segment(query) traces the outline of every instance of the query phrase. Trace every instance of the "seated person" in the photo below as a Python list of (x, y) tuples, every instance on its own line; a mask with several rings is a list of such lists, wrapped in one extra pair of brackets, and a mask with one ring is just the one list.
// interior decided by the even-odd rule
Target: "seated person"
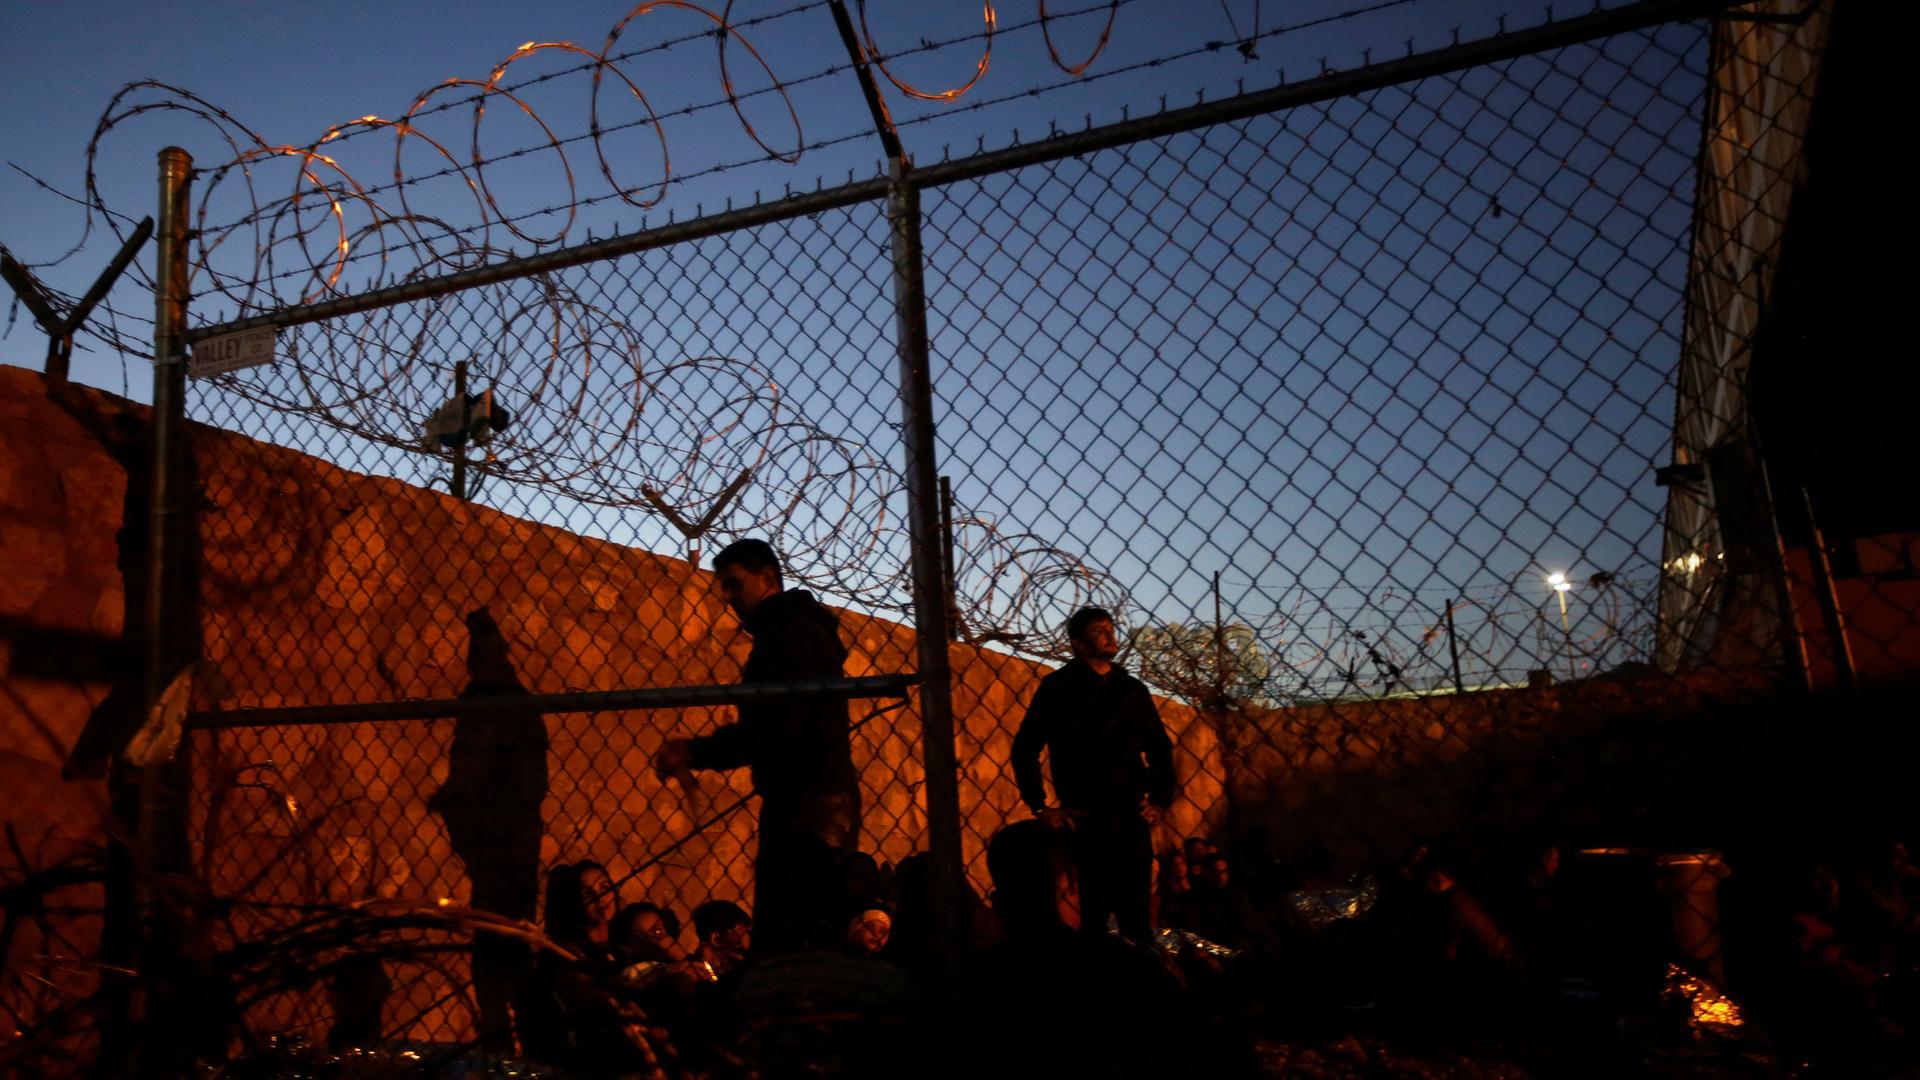
[(892, 925), (891, 913), (881, 906), (863, 903), (855, 905), (848, 923), (843, 944), (843, 950), (855, 956), (878, 957), (889, 941)]
[(1210, 940), (1237, 949), (1248, 949), (1272, 954), (1280, 951), (1280, 939), (1250, 898), (1231, 883), (1230, 864), (1226, 856), (1216, 853), (1205, 857), (1195, 876), (1183, 906), (1190, 929)]
[[(902, 859), (895, 871), (896, 904), (892, 912), (892, 927), (881, 957), (901, 969), (921, 990), (943, 992), (943, 962), (934, 936), (932, 911), (929, 905), (929, 865), (926, 853), (917, 853)], [(999, 926), (991, 911), (963, 875), (959, 885), (957, 925), (962, 953), (988, 945), (999, 938)]]
[(554, 941), (579, 953), (590, 963), (611, 963), (614, 958), (609, 942), (609, 924), (617, 908), (617, 895), (609, 875), (601, 864), (588, 860), (556, 867), (549, 873), (544, 914), (546, 934)]
[(671, 1056), (671, 1049), (638, 1004), (616, 982), (620, 957), (610, 938), (615, 889), (603, 866), (587, 861), (555, 867), (548, 876), (544, 926), (551, 941), (575, 954), (570, 960), (551, 952), (540, 953), (533, 978), (517, 1007), (522, 1043), (529, 1058), (564, 1068), (594, 1071), (645, 1071), (659, 1068), (661, 1052)]
[(1168, 1077), (1211, 1072), (1192, 1056), (1188, 1041), (1195, 1028), (1176, 980), (1152, 953), (1110, 936), (1081, 934), (1077, 875), (1056, 834), (1036, 819), (1006, 826), (990, 842), (987, 861), (994, 889), (990, 901), (1003, 926), (1005, 940), (976, 954), (964, 974), (959, 1001), (963, 1003), (951, 1050), (964, 1077)]
[(694, 909), (692, 916), (698, 944), (691, 958), (694, 965), (702, 970), (703, 976), (711, 980), (718, 980), (739, 969), (746, 959), (751, 943), (751, 917), (738, 905), (726, 900), (710, 900)]
[(863, 906), (857, 914), (851, 914), (834, 948), (802, 948), (754, 959), (731, 984), (728, 1002), (737, 1033), (734, 1043), (765, 1076), (827, 1076), (847, 1078), (886, 1078), (919, 1075), (927, 1070), (902, 1066), (916, 1050), (909, 1044), (913, 1031), (908, 1022), (916, 1005), (913, 985), (896, 966), (875, 955), (885, 940), (885, 914)]
[(619, 979), (625, 985), (640, 991), (661, 984), (673, 984), (679, 990), (688, 990), (703, 973), (692, 965), (677, 938), (677, 921), (657, 905), (643, 901), (624, 908), (613, 919), (609, 928), (609, 942), (620, 961)]

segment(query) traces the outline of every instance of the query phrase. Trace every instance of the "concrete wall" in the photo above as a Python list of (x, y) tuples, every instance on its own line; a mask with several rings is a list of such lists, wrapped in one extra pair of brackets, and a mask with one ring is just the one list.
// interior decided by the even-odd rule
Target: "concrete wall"
[(1547, 839), (1603, 846), (1719, 844), (1738, 831), (1729, 825), (1751, 811), (1727, 793), (1736, 788), (1764, 784), (1770, 772), (1735, 777), (1751, 752), (1778, 739), (1777, 687), (1764, 672), (1669, 675), (1645, 671), (1544, 688), (1338, 702), (1244, 713), (1230, 719), (1226, 755), (1236, 825), (1267, 827), (1283, 860), (1351, 872), (1396, 859), (1415, 840), (1444, 843), (1469, 862), (1510, 860), (1524, 844)]
[[(750, 643), (712, 590), (709, 573), (686, 561), (586, 537), (388, 479), (359, 475), (297, 452), (194, 426), (205, 667), (194, 691), (199, 708), (367, 702), (454, 696), (467, 684), (465, 614), (483, 606), (498, 620), (521, 680), (540, 692), (734, 681)], [(61, 780), (62, 765), (76, 752), (95, 773), (135, 716), (103, 703), (135, 653), (122, 639), (129, 573), (137, 578), (144, 512), (144, 409), (95, 390), (47, 387), (36, 372), (0, 367), (0, 565), (0, 671), (0, 776), (6, 819), (50, 857), (103, 837), (106, 801), (102, 780)], [(205, 732), (190, 739), (197, 868), (215, 894), (271, 903), (392, 897), (468, 899), (467, 876), (428, 800), (446, 779), (452, 720)], [(730, 709), (686, 709), (550, 717), (542, 863), (594, 857), (622, 879), (624, 899), (650, 898), (685, 911), (708, 898), (750, 898), (754, 816), (750, 805), (702, 829), (698, 825), (747, 793), (746, 772), (701, 775), (697, 797), (660, 783), (647, 764), (664, 738), (710, 730)], [(975, 887), (985, 892), (984, 841), (1006, 821), (1024, 816), (1007, 762), (1016, 725), (1044, 667), (990, 650), (952, 645), (964, 844)], [(854, 745), (866, 790), (863, 848), (893, 863), (926, 845), (918, 699), (860, 723)], [(1225, 816), (1224, 770), (1213, 730), (1180, 705), (1162, 702), (1183, 791), (1162, 840), (1219, 828)], [(914, 634), (896, 621), (842, 612), (851, 676), (914, 668)], [(241, 912), (235, 927), (244, 935), (278, 916)], [(304, 1004), (286, 1001), (279, 1022), (295, 1024)], [(879, 703), (854, 703), (857, 721)]]

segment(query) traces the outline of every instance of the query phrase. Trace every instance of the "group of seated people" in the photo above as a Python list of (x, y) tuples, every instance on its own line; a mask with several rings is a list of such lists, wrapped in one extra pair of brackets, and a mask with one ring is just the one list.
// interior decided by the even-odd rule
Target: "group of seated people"
[(843, 1016), (878, 1022), (900, 1019), (913, 994), (907, 979), (893, 966), (911, 952), (893, 939), (892, 881), (921, 872), (915, 859), (889, 875), (865, 855), (853, 855), (845, 865), (844, 901), (832, 927), (821, 926), (809, 949), (770, 955), (754, 949), (752, 917), (738, 903), (712, 899), (691, 910), (692, 943), (672, 906), (642, 900), (623, 904), (616, 883), (603, 865), (590, 861), (560, 864), (547, 874), (543, 923), (548, 939), (567, 952), (540, 956), (515, 998), (516, 1028), (526, 1056), (589, 1074), (641, 1072), (749, 1073), (748, 1060), (781, 1055), (798, 1058), (833, 1052), (831, 1031), (817, 1031), (792, 1046), (771, 1044)]
[[(965, 954), (957, 990), (945, 980), (926, 902), (924, 854), (887, 868), (863, 853), (847, 858), (839, 914), (817, 929), (811, 949), (768, 957), (753, 950), (751, 916), (737, 904), (715, 899), (692, 910), (693, 941), (671, 907), (643, 900), (622, 905), (606, 869), (594, 862), (563, 864), (548, 874), (544, 923), (549, 937), (579, 956), (578, 962), (548, 962), (540, 982), (549, 998), (544, 1014), (522, 1007), (522, 1041), (529, 1056), (557, 1062), (654, 1061), (664, 1054), (690, 1059), (701, 1069), (771, 1056), (832, 1060), (839, 1072), (887, 1074), (910, 1029), (917, 1053), (944, 1044), (938, 1060), (956, 1076), (1061, 1075), (1095, 1069), (1114, 1075), (1232, 1074), (1247, 1041), (1236, 1034), (1256, 1015), (1311, 927), (1298, 906), (1303, 877), (1282, 867), (1256, 829), (1232, 856), (1205, 837), (1190, 837), (1156, 859), (1152, 896), (1154, 941), (1139, 942), (1080, 924), (1075, 876), (1059, 837), (1036, 821), (1003, 828), (989, 843), (987, 863), (994, 890), (986, 900), (963, 889), (957, 926)], [(1535, 931), (1551, 922), (1557, 851), (1545, 852), (1524, 881), (1528, 910), (1513, 912), (1513, 932), (1503, 930), (1427, 848), (1419, 847), (1388, 873), (1379, 907), (1404, 959), (1463, 965), (1519, 963), (1519, 940), (1546, 940)], [(1215, 1032), (1204, 1060), (1160, 1037), (1169, 1016), (1183, 1016), (1186, 1030)], [(926, 1029), (924, 1009), (943, 1000), (944, 1030), (973, 1033), (945, 1044)], [(863, 1034), (849, 1042), (842, 1029), (855, 1018)], [(1132, 1033), (1123, 1043), (1109, 1038), (1117, 1022)]]
[[(586, 1071), (778, 1075), (791, 1070), (842, 1075), (1059, 1076), (1225, 1076), (1247, 1071), (1251, 1031), (1269, 1007), (1368, 1008), (1398, 993), (1472, 1001), (1491, 988), (1591, 974), (1592, 898), (1593, 880), (1567, 883), (1570, 854), (1556, 844), (1536, 844), (1524, 857), (1467, 869), (1423, 842), (1368, 874), (1335, 877), (1325, 859), (1282, 864), (1256, 829), (1228, 852), (1196, 836), (1156, 858), (1153, 883), (1154, 941), (1137, 942), (1081, 924), (1075, 873), (1059, 836), (1036, 820), (1000, 829), (987, 846), (992, 892), (984, 899), (964, 889), (958, 919), (963, 955), (958, 973), (946, 968), (932, 935), (924, 854), (888, 868), (858, 853), (847, 860), (839, 913), (822, 923), (808, 948), (770, 955), (754, 950), (751, 915), (736, 903), (712, 899), (691, 911), (691, 940), (672, 907), (643, 900), (622, 905), (608, 871), (592, 861), (557, 866), (547, 876), (546, 934), (578, 959), (541, 958), (533, 978), (545, 1004), (521, 995), (516, 1024), (526, 1056)], [(1848, 878), (1820, 866), (1790, 916), (1801, 975), (1826, 988), (1827, 1008), (1853, 1000), (1886, 1031), (1899, 1030), (1883, 1002), (1890, 958), (1913, 959), (1920, 914), (1920, 875), (1898, 846), (1884, 864)], [(1673, 946), (1650, 926), (1647, 947), (1664, 964)]]
[(1567, 949), (1574, 930), (1563, 870), (1563, 850), (1557, 842), (1542, 842), (1526, 849), (1524, 857), (1470, 870), (1429, 842), (1413, 841), (1398, 859), (1355, 874), (1335, 875), (1332, 858), (1323, 851), (1288, 864), (1275, 857), (1264, 829), (1254, 828), (1241, 839), (1241, 850), (1229, 856), (1208, 839), (1193, 837), (1158, 858), (1154, 902), (1156, 925), (1179, 928), (1245, 953), (1296, 956), (1305, 941), (1326, 935), (1330, 924), (1349, 931), (1364, 927), (1376, 958), (1385, 953), (1394, 967), (1563, 975), (1570, 961)]
[[(892, 868), (858, 853), (846, 859), (841, 912), (819, 927), (809, 948), (770, 954), (754, 949), (751, 915), (736, 903), (712, 899), (691, 911), (692, 939), (672, 908), (646, 900), (624, 903), (608, 870), (592, 861), (561, 864), (548, 872), (543, 922), (547, 937), (567, 952), (540, 956), (515, 1000), (515, 1027), (525, 1056), (583, 1073), (897, 1076), (1234, 1075), (1214, 1052), (1197, 1056), (1168, 1034), (1167, 1020), (1184, 1016), (1183, 1030), (1206, 1031), (1208, 1012), (1192, 1001), (1172, 955), (1080, 926), (1076, 877), (1060, 838), (1037, 821), (1007, 826), (990, 841), (987, 860), (993, 888), (987, 900), (963, 888), (957, 926), (964, 954), (960, 971), (945, 970), (927, 903), (925, 855), (911, 856)], [(1132, 1032), (1116, 1041), (1113, 1024)]]

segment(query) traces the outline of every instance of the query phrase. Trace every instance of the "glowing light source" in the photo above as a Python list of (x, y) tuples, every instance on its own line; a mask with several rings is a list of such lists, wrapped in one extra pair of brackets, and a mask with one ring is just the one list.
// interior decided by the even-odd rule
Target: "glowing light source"
[(1696, 1031), (1715, 1031), (1724, 1033), (1743, 1026), (1744, 1020), (1738, 1005), (1707, 980), (1698, 977), (1676, 964), (1668, 963), (1663, 995), (1667, 1000), (1684, 1002), (1689, 1012), (1689, 1027)]
[(1570, 676), (1577, 679), (1579, 675), (1577, 663), (1573, 654), (1574, 649), (1569, 617), (1567, 594), (1572, 587), (1564, 571), (1552, 571), (1546, 579), (1556, 596), (1566, 648)]
[(1666, 569), (1673, 572), (1690, 574), (1696, 572), (1706, 562), (1699, 552), (1690, 552), (1663, 564)]

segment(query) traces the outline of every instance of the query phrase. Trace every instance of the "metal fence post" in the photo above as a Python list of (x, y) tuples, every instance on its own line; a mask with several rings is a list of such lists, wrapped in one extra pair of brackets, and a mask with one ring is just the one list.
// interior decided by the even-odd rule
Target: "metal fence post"
[[(180, 602), (176, 564), (187, 552), (180, 530), (180, 440), (183, 429), (188, 265), (187, 252), (191, 155), (176, 146), (160, 151), (159, 234), (155, 279), (156, 308), (147, 563), (141, 627), (142, 719), (150, 718), (180, 663), (182, 646), (177, 624)], [(178, 765), (155, 762), (140, 767), (133, 856), (141, 967), (134, 1016), (142, 1021), (152, 1018), (155, 970), (164, 968), (172, 943), (162, 939), (155, 910), (154, 884), (162, 838), (160, 814), (177, 815), (184, 805), (180, 792), (162, 793), (163, 785), (185, 773)], [(183, 823), (173, 819), (166, 823), (170, 840)], [(169, 1034), (155, 1029), (140, 1037), (143, 1042)], [(157, 1052), (154, 1046), (142, 1045), (135, 1052), (145, 1056)]]
[(957, 773), (948, 649), (949, 635), (940, 493), (938, 483), (918, 189), (898, 161), (893, 164), (888, 203), (894, 277), (912, 581), (919, 677), (930, 869), (929, 898), (935, 933), (949, 976), (957, 971), (957, 903), (961, 866)]
[(1845, 694), (1855, 694), (1858, 689), (1857, 669), (1844, 613), (1833, 574), (1829, 552), (1808, 488), (1802, 485), (1800, 492), (1810, 538), (1808, 554), (1811, 566), (1815, 596), (1820, 606), (1828, 635), (1839, 688)]
[(466, 440), (471, 428), (471, 418), (466, 405), (468, 363), (464, 360), (456, 362), (454, 376), (454, 398), (460, 423), (459, 440), (452, 449), (452, 476), (449, 490), (455, 499), (464, 502), (468, 501), (467, 484), (467, 455)]
[(176, 146), (160, 151), (160, 222), (157, 255), (150, 507), (147, 592), (144, 613), (145, 701), (150, 708), (174, 674), (169, 670), (171, 615), (169, 576), (178, 539), (174, 525), (178, 512), (178, 445), (183, 424), (184, 404), (188, 261), (187, 248), (191, 155)]
[(1445, 620), (1450, 656), (1452, 680), (1456, 694), (1465, 694), (1461, 670), (1454, 611), (1455, 607), (1455, 598), (1449, 598), (1445, 610)]

